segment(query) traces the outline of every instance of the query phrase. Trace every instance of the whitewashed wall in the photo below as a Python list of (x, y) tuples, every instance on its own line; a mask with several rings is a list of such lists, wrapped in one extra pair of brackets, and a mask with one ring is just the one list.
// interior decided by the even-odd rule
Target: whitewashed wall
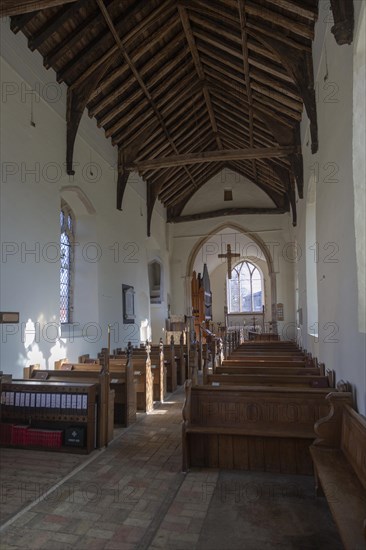
[[(336, 380), (345, 379), (353, 385), (356, 401), (360, 412), (366, 413), (366, 402), (365, 334), (358, 331), (358, 306), (357, 267), (355, 243), (353, 170), (352, 166), (353, 146), (352, 112), (353, 100), (353, 65), (354, 45), (338, 46), (330, 31), (332, 22), (324, 3), (320, 3), (322, 12), (316, 27), (316, 55), (315, 78), (317, 82), (318, 101), (319, 151), (316, 155), (311, 155), (307, 117), (303, 122), (303, 151), (305, 174), (305, 198), (307, 194), (309, 178), (315, 175), (317, 185), (316, 200), (316, 239), (320, 257), (316, 263), (318, 287), (318, 317), (319, 325), (318, 338), (309, 335), (307, 328), (307, 294), (305, 261), (306, 251), (306, 199), (298, 201), (299, 223), (292, 236), (298, 243), (303, 255), (297, 264), (299, 283), (299, 304), (303, 312), (302, 339), (305, 346), (323, 361), (327, 367), (336, 370)], [(355, 1), (356, 28), (357, 32), (361, 2)]]
[[(44, 367), (52, 368), (55, 360), (65, 356), (75, 362), (79, 354), (88, 353), (94, 357), (107, 343), (107, 325), (111, 325), (111, 347), (123, 347), (131, 339), (135, 345), (140, 343), (141, 323), (149, 326), (145, 333), (151, 336), (151, 314), (147, 263), (158, 255), (164, 266), (163, 303), (155, 314), (160, 329), (153, 337), (157, 342), (166, 319), (167, 295), (170, 291), (169, 255), (166, 236), (165, 212), (159, 203), (155, 209), (152, 221), (152, 237), (148, 239), (146, 225), (145, 184), (135, 175), (130, 176), (123, 203), (123, 212), (116, 211), (116, 150), (97, 128), (95, 122), (84, 115), (75, 146), (76, 175), (70, 178), (65, 171), (66, 134), (65, 113), (65, 88), (56, 84), (54, 73), (45, 71), (40, 54), (28, 51), (24, 35), (12, 35), (5, 20), (1, 20), (2, 58), (1, 63), (2, 92), (1, 115), (1, 239), (2, 243), (1, 274), (1, 311), (19, 311), (20, 325), (1, 325), (1, 370), (21, 376), (23, 367), (30, 363), (39, 363)], [(76, 211), (76, 259), (74, 328), (62, 333), (72, 337), (59, 339), (59, 262), (57, 256), (59, 237), (59, 210), (62, 195)], [(124, 325), (122, 317), (122, 284), (134, 285), (136, 319), (134, 325)], [(75, 188), (81, 193), (87, 209), (75, 192)], [(25, 93), (32, 88), (36, 93)]]
[[(173, 245), (171, 270), (172, 268), (172, 279), (173, 313), (182, 313), (189, 314), (191, 305), (187, 300), (187, 296), (191, 278), (186, 275), (192, 253), (197, 245), (208, 233), (223, 234), (225, 243), (227, 239), (227, 229), (223, 229), (223, 226), (230, 227), (232, 231), (237, 231), (240, 226), (245, 233), (253, 233), (261, 238), (271, 255), (276, 276), (277, 296), (277, 303), (284, 303), (284, 321), (279, 323), (279, 330), (284, 338), (293, 338), (296, 334), (294, 327), (295, 320), (294, 303), (294, 261), (293, 246), (288, 229), (291, 219), (289, 215), (263, 215), (259, 216), (241, 216), (220, 218), (173, 225), (171, 230)], [(214, 321), (222, 322), (225, 303), (225, 279), (227, 272), (225, 263), (220, 267), (212, 271), (213, 311)], [(269, 321), (271, 315), (270, 307), (267, 307), (267, 316)], [(198, 253), (197, 266), (201, 260), (202, 253)], [(225, 249), (218, 251), (225, 253)], [(216, 240), (212, 238), (210, 242)], [(206, 260), (210, 260), (206, 255)]]

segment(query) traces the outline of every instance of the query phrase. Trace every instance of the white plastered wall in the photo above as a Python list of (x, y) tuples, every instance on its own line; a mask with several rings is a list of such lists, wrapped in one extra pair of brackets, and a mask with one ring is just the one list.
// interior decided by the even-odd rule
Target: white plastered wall
[[(320, 4), (321, 8), (319, 20), (316, 26), (315, 55), (315, 78), (316, 82), (319, 138), (319, 149), (315, 156), (311, 154), (307, 116), (303, 119), (304, 197), (308, 194), (308, 183), (315, 174), (317, 191), (316, 200), (316, 240), (319, 253), (317, 268), (319, 338), (308, 335), (306, 297), (307, 292), (305, 259), (306, 255), (306, 199), (298, 201), (299, 221), (292, 238), (298, 242), (302, 255), (297, 265), (299, 286), (299, 306), (303, 311), (302, 338), (303, 345), (336, 373), (336, 380), (344, 379), (352, 384), (357, 407), (362, 414), (366, 412), (365, 359), (365, 334), (359, 331), (358, 320), (358, 295), (355, 238), (353, 165), (353, 66), (354, 44), (338, 46), (330, 31), (332, 24), (325, 2)], [(358, 28), (360, 7), (363, 3), (355, 0), (355, 33)]]
[[(111, 324), (111, 348), (125, 346), (130, 339), (136, 345), (140, 343), (141, 325), (147, 321), (151, 335), (151, 318), (147, 264), (156, 254), (157, 248), (164, 267), (164, 306), (170, 289), (169, 255), (164, 210), (158, 202), (152, 217), (151, 238), (147, 238), (146, 209), (146, 185), (136, 174), (131, 174), (125, 193), (122, 212), (116, 211), (116, 151), (91, 119), (84, 115), (75, 144), (75, 177), (67, 176), (65, 168), (66, 146), (66, 100), (65, 87), (56, 83), (54, 73), (43, 68), (41, 55), (28, 51), (25, 36), (11, 34), (7, 20), (1, 20), (2, 53), (1, 66), (2, 91), (1, 116), (1, 240), (2, 250), (0, 282), (0, 310), (20, 312), (20, 325), (0, 325), (1, 335), (0, 369), (16, 376), (22, 376), (22, 367), (32, 363), (39, 363), (44, 367), (53, 368), (54, 360), (67, 356), (70, 361), (77, 361), (79, 355), (85, 353), (95, 356), (108, 343), (107, 326)], [(65, 196), (76, 210), (76, 256), (74, 326), (60, 336), (59, 309), (59, 262), (57, 258), (57, 248), (59, 241), (59, 212), (61, 196)], [(135, 323), (131, 325), (122, 324), (122, 284), (133, 285), (135, 292)], [(82, 209), (72, 192), (67, 191), (71, 187), (79, 188), (92, 210)], [(51, 92), (57, 95), (57, 101), (50, 101)], [(25, 92), (34, 89), (33, 95)]]

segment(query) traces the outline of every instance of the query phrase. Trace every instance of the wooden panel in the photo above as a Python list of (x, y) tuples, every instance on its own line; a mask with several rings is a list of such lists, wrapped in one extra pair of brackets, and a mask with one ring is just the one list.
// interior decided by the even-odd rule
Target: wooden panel
[(296, 441), (287, 439), (282, 439), (280, 442), (280, 454), (281, 472), (288, 474), (293, 474), (297, 473), (296, 456)]
[(343, 412), (342, 421), (342, 425), (341, 448), (347, 459), (352, 466), (365, 489), (366, 489), (366, 421), (352, 409), (349, 407), (345, 407)]
[(208, 437), (209, 444), (207, 449), (208, 455), (208, 466), (211, 468), (219, 468), (220, 461), (219, 460), (219, 436), (218, 436), (214, 434), (210, 434)]
[(255, 438), (250, 438), (249, 443), (249, 466), (250, 470), (259, 471), (265, 471), (265, 459), (264, 438), (254, 437)]
[(233, 441), (231, 435), (219, 435), (218, 438), (219, 460), (219, 467), (223, 469), (232, 469), (234, 465), (233, 452)]
[(248, 439), (245, 437), (236, 436), (232, 436), (233, 438), (233, 468), (241, 470), (249, 470), (249, 450)]
[(265, 469), (265, 471), (272, 472), (281, 472), (280, 451), (280, 441), (277, 439), (267, 438), (264, 442)]

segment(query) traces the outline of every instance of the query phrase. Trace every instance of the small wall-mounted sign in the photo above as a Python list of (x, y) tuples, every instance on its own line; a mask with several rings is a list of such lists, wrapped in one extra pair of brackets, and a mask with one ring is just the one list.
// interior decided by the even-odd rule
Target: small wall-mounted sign
[(13, 323), (19, 323), (19, 312), (0, 312), (0, 324)]

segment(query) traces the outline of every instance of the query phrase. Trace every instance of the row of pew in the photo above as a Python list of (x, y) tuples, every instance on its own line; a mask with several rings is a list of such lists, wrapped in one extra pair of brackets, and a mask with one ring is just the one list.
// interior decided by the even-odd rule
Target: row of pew
[(188, 373), (187, 364), (187, 349), (182, 345), (176, 345), (172, 340), (170, 345), (165, 345), (161, 342), (157, 345), (147, 344), (139, 348), (133, 348), (130, 344), (126, 350), (116, 349), (109, 356), (107, 348), (102, 349), (97, 358), (91, 358), (88, 353), (80, 356), (77, 362), (70, 362), (66, 358), (55, 362), (55, 370), (46, 370), (40, 369), (39, 365), (32, 365), (24, 369), (24, 379), (28, 379), (62, 384), (69, 383), (96, 384), (97, 424), (97, 448), (108, 444), (113, 437), (113, 427), (127, 427), (136, 421), (137, 412), (151, 412), (156, 401), (163, 401), (167, 394), (176, 390), (178, 384), (182, 385), (187, 378)]
[(278, 341), (251, 341), (236, 346), (224, 360), (212, 363), (212, 369), (204, 368), (201, 386), (189, 379), (185, 384), (182, 431), (183, 471), (194, 467), (248, 470), (289, 474), (315, 474), (317, 493), (325, 495), (339, 531), (344, 547), (351, 550), (366, 548), (366, 420), (353, 408), (353, 396), (348, 383), (340, 381), (336, 384), (334, 373), (290, 342)]

